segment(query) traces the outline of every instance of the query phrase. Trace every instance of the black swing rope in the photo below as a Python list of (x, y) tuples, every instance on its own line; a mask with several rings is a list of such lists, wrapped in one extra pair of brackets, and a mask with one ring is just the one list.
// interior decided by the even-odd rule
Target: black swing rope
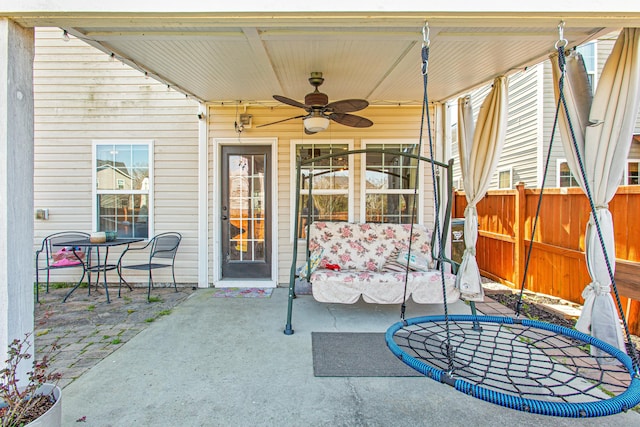
[[(438, 251), (438, 259), (444, 252), (444, 248), (440, 220), (440, 200), (434, 162), (434, 154), (430, 112), (429, 114), (428, 82), (428, 73), (429, 51), (430, 44), (428, 23), (425, 23), (422, 30), (423, 39), (421, 51), (421, 72), (423, 79), (423, 90), (421, 119), (418, 146), (417, 152), (420, 157), (422, 150), (422, 143), (424, 135), (425, 122), (426, 120), (427, 133), (431, 167), (432, 189), (434, 197), (434, 210), (435, 214), (434, 229)], [(405, 270), (403, 302), (401, 306), (401, 312), (400, 317), (403, 322), (405, 319), (406, 305), (409, 270), (409, 266), (414, 225), (416, 219), (419, 178), (419, 170), (420, 160), (418, 157), (415, 177), (411, 219), (408, 249), (408, 257)], [(444, 264), (441, 260), (438, 264), (440, 274), (442, 290), (447, 339), (446, 345), (446, 353), (448, 357), (449, 371), (453, 371), (453, 361), (451, 354), (448, 308), (446, 292), (446, 287), (444, 271)]]
[[(640, 403), (640, 381), (635, 362), (624, 352), (609, 344), (573, 329), (534, 320), (495, 316), (479, 316), (473, 310), (471, 315), (448, 315), (445, 299), (445, 315), (403, 319), (389, 328), (386, 333), (387, 346), (404, 363), (426, 376), (479, 399), (513, 409), (544, 415), (571, 417), (591, 417), (611, 415), (630, 409)], [(616, 359), (616, 363), (601, 365), (601, 358), (593, 357), (582, 349), (585, 344), (597, 347)], [(423, 60), (428, 59), (428, 50), (423, 56)], [(440, 225), (436, 217), (436, 229)], [(426, 61), (422, 70), (426, 71)]]
[[(564, 92), (564, 82), (566, 74), (566, 61), (565, 54), (566, 40), (560, 40), (557, 45), (558, 63), (560, 74), (558, 85), (559, 96), (556, 106), (554, 121), (548, 147), (540, 193), (538, 198), (536, 212), (533, 223), (531, 235), (535, 237), (540, 212), (555, 134), (559, 119), (560, 108), (564, 109), (571, 137), (571, 141), (575, 150), (580, 171), (585, 187), (585, 192), (587, 196), (601, 247), (605, 260), (616, 302), (621, 318), (626, 336), (627, 353), (631, 357), (635, 372), (640, 376), (638, 357), (622, 307), (613, 272), (606, 249), (599, 222), (595, 214), (596, 210), (589, 184), (586, 178), (586, 174), (582, 158), (578, 149), (574, 130), (569, 113)], [(532, 240), (527, 251), (520, 290), (515, 312), (516, 317), (520, 317), (527, 275), (534, 244)]]

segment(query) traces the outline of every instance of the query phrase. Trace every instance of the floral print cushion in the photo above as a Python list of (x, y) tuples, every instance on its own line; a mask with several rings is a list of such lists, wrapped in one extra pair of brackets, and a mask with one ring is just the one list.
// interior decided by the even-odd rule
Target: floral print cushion
[(310, 239), (309, 248), (312, 252), (318, 249), (324, 249), (321, 266), (328, 264), (338, 264), (342, 270), (380, 271), (388, 258), (396, 248), (403, 250), (408, 249), (409, 236), (412, 235), (411, 252), (432, 263), (430, 242), (432, 233), (424, 226), (415, 224), (411, 235), (411, 224), (393, 224), (371, 223), (355, 224), (343, 222), (314, 222), (310, 228)]

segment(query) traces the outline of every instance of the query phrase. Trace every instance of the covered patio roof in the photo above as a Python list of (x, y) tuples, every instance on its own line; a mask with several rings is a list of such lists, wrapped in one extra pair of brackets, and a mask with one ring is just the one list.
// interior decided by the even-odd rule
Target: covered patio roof
[[(167, 5), (140, 6), (133, 12), (121, 0), (89, 9), (80, 1), (77, 8), (63, 11), (53, 2), (26, 0), (15, 6), (0, 6), (0, 13), (26, 27), (45, 26), (58, 27), (156, 79), (202, 102), (220, 103), (241, 101), (246, 104), (278, 105), (271, 95), (277, 94), (298, 100), (313, 89), (307, 80), (311, 72), (323, 72), (325, 80), (321, 90), (329, 95), (330, 101), (348, 98), (365, 98), (373, 105), (417, 104), (422, 101), (420, 60), (424, 24), (428, 22), (428, 38), (430, 42), (429, 96), (432, 101), (444, 101), (488, 82), (499, 75), (513, 73), (546, 59), (559, 37), (558, 23), (565, 21), (564, 35), (569, 46), (578, 45), (625, 26), (640, 26), (640, 6), (615, 0), (603, 5), (595, 1), (572, 2), (541, 1), (525, 8), (510, 5), (505, 11), (468, 1), (452, 1), (443, 6), (419, 10), (413, 2), (401, 1), (389, 6), (350, 1), (348, 12), (337, 1), (313, 5), (285, 1), (269, 6), (252, 1), (242, 5), (244, 12), (232, 11), (232, 5), (203, 6), (191, 1), (181, 2), (181, 11), (168, 11)], [(320, 6), (317, 11), (306, 10), (312, 6)], [(410, 4), (400, 12), (403, 3)]]

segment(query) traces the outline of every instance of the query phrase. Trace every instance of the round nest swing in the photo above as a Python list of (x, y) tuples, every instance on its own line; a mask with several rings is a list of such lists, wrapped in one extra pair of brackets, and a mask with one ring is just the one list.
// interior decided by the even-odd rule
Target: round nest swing
[[(538, 414), (571, 417), (591, 417), (609, 415), (630, 409), (640, 401), (640, 378), (635, 374), (631, 358), (617, 348), (583, 333), (567, 328), (533, 320), (491, 316), (451, 315), (412, 318), (395, 324), (389, 328), (386, 334), (387, 344), (391, 351), (406, 364), (428, 377), (452, 386), (457, 390), (486, 401), (510, 408)], [(590, 356), (588, 346), (594, 346), (606, 352), (609, 357), (604, 358)]]
[[(506, 407), (537, 414), (567, 417), (593, 417), (610, 415), (629, 410), (640, 403), (640, 374), (635, 347), (629, 346), (631, 357), (619, 349), (603, 341), (570, 328), (528, 319), (520, 319), (517, 311), (514, 318), (477, 315), (472, 302), (472, 315), (447, 315), (446, 295), (444, 301), (444, 315), (404, 319), (404, 303), (400, 321), (389, 328), (386, 333), (387, 347), (404, 363), (426, 376), (479, 399)], [(428, 28), (425, 23), (423, 51), (424, 106), (428, 105), (427, 88)], [(437, 215), (435, 226), (440, 242), (439, 254), (443, 254), (442, 236)], [(560, 97), (556, 110), (556, 124), (561, 103), (566, 107), (560, 79)], [(620, 307), (619, 300), (612, 272), (609, 268), (613, 289)], [(562, 57), (565, 43), (557, 43), (558, 53)], [(436, 208), (439, 202), (434, 184), (434, 196)], [(562, 34), (563, 22), (559, 27), (560, 41), (564, 41)], [(429, 147), (433, 155), (430, 127), (429, 132)], [(586, 191), (594, 212), (591, 193)], [(534, 235), (538, 217), (537, 213), (533, 224)], [(623, 316), (622, 321), (629, 338), (626, 321)], [(542, 190), (537, 204), (539, 213)], [(594, 221), (601, 237), (598, 221)], [(581, 171), (584, 178), (584, 168), (580, 162)], [(443, 277), (443, 263), (439, 262)], [(525, 277), (528, 265), (528, 258), (525, 267)], [(548, 167), (548, 156), (544, 176)]]

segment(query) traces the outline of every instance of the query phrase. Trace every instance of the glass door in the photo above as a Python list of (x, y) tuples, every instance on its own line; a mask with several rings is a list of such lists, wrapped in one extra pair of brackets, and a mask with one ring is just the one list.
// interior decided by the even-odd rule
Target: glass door
[(221, 252), (222, 278), (271, 278), (271, 260), (270, 199), (270, 179), (271, 146), (222, 146), (222, 190), (222, 199), (220, 216), (222, 224), (222, 236)]

